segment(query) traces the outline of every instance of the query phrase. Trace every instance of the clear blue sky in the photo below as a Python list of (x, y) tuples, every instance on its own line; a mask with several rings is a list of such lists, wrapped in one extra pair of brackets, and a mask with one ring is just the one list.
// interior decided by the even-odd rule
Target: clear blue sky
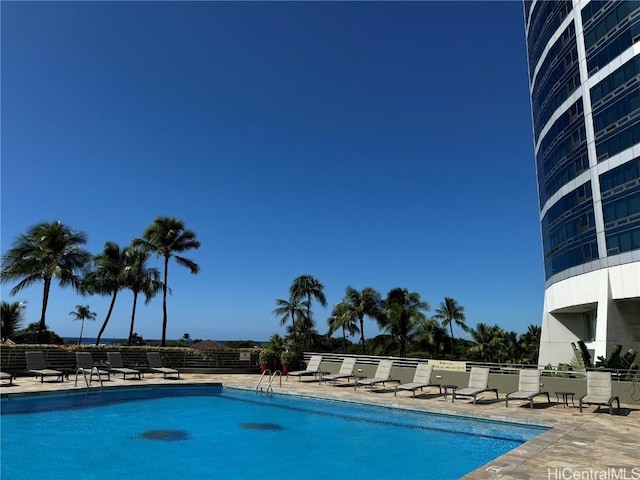
[[(293, 278), (308, 273), (323, 281), (330, 306), (342, 300), (346, 286), (375, 288), (384, 296), (394, 286), (416, 291), (435, 308), (449, 295), (464, 306), (470, 327), (482, 321), (520, 332), (541, 320), (544, 284), (521, 2), (487, 2), (2, 2), (2, 205), (1, 246), (3, 254), (16, 237), (37, 222), (59, 220), (89, 235), (88, 250), (98, 254), (107, 240), (126, 245), (159, 215), (176, 216), (197, 233), (203, 247), (186, 255), (202, 267), (199, 275), (171, 263), (168, 338), (180, 338), (186, 331), (194, 338), (263, 340), (284, 330), (272, 312), (277, 298), (286, 298)], [(107, 311), (108, 297), (86, 297), (57, 287), (52, 290), (47, 317), (49, 327), (65, 337), (79, 334), (79, 325), (67, 314), (78, 304), (89, 304), (99, 319), (85, 326), (85, 336), (95, 336)], [(136, 331), (150, 340), (161, 336), (162, 302), (159, 296), (138, 310)], [(132, 295), (123, 291), (104, 337), (127, 336)], [(2, 300), (27, 300), (26, 321), (40, 318), (41, 284), (10, 297), (8, 284), (2, 286)], [(324, 333), (330, 309), (314, 308), (317, 329)], [(367, 321), (364, 332), (368, 338), (378, 333), (373, 321)]]

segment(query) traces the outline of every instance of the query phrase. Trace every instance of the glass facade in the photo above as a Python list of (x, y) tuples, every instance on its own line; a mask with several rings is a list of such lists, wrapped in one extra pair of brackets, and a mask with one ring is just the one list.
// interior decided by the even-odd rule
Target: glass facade
[(563, 197), (551, 207), (543, 218), (542, 225), (543, 248), (546, 278), (569, 268), (598, 259), (598, 253), (594, 209), (592, 198), (591, 182), (587, 182)]
[(640, 39), (640, 1), (592, 1), (586, 5), (582, 12), (582, 18), (588, 70), (590, 76), (610, 62)]
[(636, 57), (623, 65), (606, 78), (591, 89), (591, 97), (597, 158), (601, 161), (619, 153), (640, 142), (640, 58)]
[(536, 157), (537, 169), (538, 187), (541, 205), (543, 204), (565, 184), (577, 177), (581, 173), (589, 169), (589, 163), (586, 138), (586, 132), (582, 101), (580, 100), (570, 107), (551, 127), (541, 143)]
[(599, 177), (602, 200), (602, 205), (604, 217), (607, 249), (607, 255), (613, 255), (633, 250), (640, 249), (640, 156), (603, 174)]
[[(580, 3), (580, 11), (574, 9), (572, 1), (524, 1), (523, 6), (527, 36), (532, 117), (546, 281), (552, 282), (607, 265), (608, 257), (640, 249), (640, 157), (633, 147), (640, 145), (640, 56), (629, 55), (630, 49), (640, 38), (640, 1), (593, 1)], [(609, 72), (611, 63), (625, 53), (624, 59), (632, 58)], [(593, 172), (589, 175), (590, 168), (598, 168), (598, 181), (592, 184)], [(620, 161), (621, 157), (628, 158), (631, 151), (635, 153), (632, 161)], [(581, 73), (579, 65), (587, 65)], [(592, 80), (597, 73), (598, 83)]]

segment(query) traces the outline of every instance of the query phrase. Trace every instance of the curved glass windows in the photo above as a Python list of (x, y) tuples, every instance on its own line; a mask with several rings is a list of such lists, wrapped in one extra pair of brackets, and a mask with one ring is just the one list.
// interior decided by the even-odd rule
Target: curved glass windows
[[(532, 94), (532, 104), (534, 111), (538, 111), (543, 110), (552, 97), (553, 93), (561, 89), (578, 71), (578, 55), (575, 40), (564, 45), (558, 41), (551, 50), (543, 63), (534, 86)], [(575, 39), (575, 31), (572, 23), (567, 30), (571, 31)]]
[(551, 127), (541, 142), (536, 158), (539, 198), (541, 209), (549, 197), (559, 190), (562, 186), (589, 168), (585, 126), (582, 101), (580, 100), (572, 105)]
[(552, 207), (548, 211), (542, 221), (542, 230), (545, 265), (545, 275), (547, 279), (556, 274), (569, 268), (589, 262), (598, 258), (598, 253), (594, 212), (593, 208), (591, 182), (587, 182), (563, 197)]
[(582, 11), (582, 15), (584, 34), (584, 38), (587, 60), (587, 68), (590, 76), (608, 63), (640, 39), (640, 2), (634, 1), (591, 1)]
[(562, 22), (573, 8), (572, 1), (560, 1), (556, 2), (544, 1), (538, 1), (533, 8), (528, 34), (528, 57), (530, 68), (530, 72), (533, 72), (548, 42)]
[(640, 142), (640, 58), (634, 57), (592, 88), (591, 90), (594, 130), (598, 160), (602, 161)]
[(608, 255), (613, 255), (633, 250), (640, 249), (640, 156), (601, 175), (600, 176), (600, 186), (602, 194), (602, 203), (605, 226), (605, 235)]

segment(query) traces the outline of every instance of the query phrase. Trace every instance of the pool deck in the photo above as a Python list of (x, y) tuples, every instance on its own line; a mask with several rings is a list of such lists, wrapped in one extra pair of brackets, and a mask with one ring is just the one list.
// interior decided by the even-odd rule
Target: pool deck
[[(500, 391), (500, 400), (496, 401), (494, 394), (488, 393), (474, 406), (470, 399), (458, 399), (453, 404), (450, 396), (446, 399), (439, 395), (436, 388), (429, 388), (413, 399), (410, 392), (400, 392), (394, 397), (394, 383), (371, 391), (365, 387), (360, 387), (355, 391), (353, 385), (320, 383), (307, 376), (300, 381), (294, 377), (273, 382), (275, 392), (411, 409), (415, 410), (548, 426), (552, 429), (463, 477), (468, 480), (493, 479), (547, 479), (554, 480), (575, 479), (640, 479), (640, 407), (636, 405), (623, 405), (610, 416), (607, 408), (586, 407), (582, 413), (576, 408), (557, 405), (551, 391), (551, 404), (547, 403), (545, 395), (536, 397), (533, 410), (523, 402), (514, 400), (505, 408), (504, 393)], [(142, 380), (123, 379), (115, 376), (104, 385), (110, 387), (159, 384), (183, 384), (219, 382), (226, 386), (254, 390), (260, 375), (182, 374), (180, 380), (164, 379), (158, 374), (146, 374)], [(85, 387), (79, 382), (75, 388), (73, 377), (63, 382), (48, 380), (43, 383), (30, 377), (20, 377), (10, 386), (3, 384), (0, 388), (0, 394), (73, 390), (82, 391)], [(418, 471), (418, 478), (430, 478), (427, 471), (421, 476)]]

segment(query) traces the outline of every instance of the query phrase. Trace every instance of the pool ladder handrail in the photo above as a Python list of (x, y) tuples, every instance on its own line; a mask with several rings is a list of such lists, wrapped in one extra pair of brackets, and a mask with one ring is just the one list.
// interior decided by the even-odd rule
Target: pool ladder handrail
[(263, 391), (260, 386), (266, 374), (269, 376), (269, 382), (265, 390), (268, 394), (269, 391), (273, 392), (272, 384), (277, 374), (279, 378), (279, 385), (281, 388), (282, 376), (282, 372), (279, 370), (275, 370), (272, 374), (270, 369), (265, 369), (262, 374), (259, 381), (256, 386), (256, 393)]
[(77, 386), (78, 378), (78, 374), (81, 373), (85, 380), (86, 388), (86, 393), (88, 394), (93, 377), (94, 372), (97, 376), (100, 384), (100, 392), (104, 391), (103, 390), (103, 383), (101, 378), (99, 369), (95, 366), (91, 368), (89, 380), (87, 380), (86, 374), (87, 370), (82, 367), (79, 367), (76, 372), (75, 382), (74, 386)]

